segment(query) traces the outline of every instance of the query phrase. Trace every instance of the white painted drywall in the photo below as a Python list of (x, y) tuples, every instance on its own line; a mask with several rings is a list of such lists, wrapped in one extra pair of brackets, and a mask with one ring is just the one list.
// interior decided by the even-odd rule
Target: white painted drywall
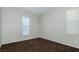
[[(6, 8), (2, 8), (2, 44), (5, 44), (14, 42), (21, 41), (25, 40), (39, 37), (39, 17), (33, 14), (30, 14), (21, 10), (14, 8), (9, 7), (11, 8), (7, 7), (4, 7)], [(25, 16), (30, 18), (30, 35), (23, 37), (21, 33), (22, 33), (22, 23), (21, 25), (22, 21), (22, 17)]]
[(67, 26), (66, 19), (66, 11), (70, 10), (71, 9), (75, 9), (73, 8), (69, 8), (65, 7), (67, 8), (61, 7), (63, 8), (56, 8), (48, 13), (41, 16), (41, 20), (42, 24), (41, 22), (42, 26), (42, 28), (41, 35), (42, 33), (41, 37), (44, 38), (48, 39), (52, 41), (58, 42), (64, 44), (74, 47), (79, 48), (79, 35), (77, 34), (78, 35), (72, 34), (68, 34), (66, 30), (66, 24)]
[(1, 13), (1, 7), (0, 9), (0, 48), (1, 46), (2, 41), (1, 43), (2, 40), (2, 24)]

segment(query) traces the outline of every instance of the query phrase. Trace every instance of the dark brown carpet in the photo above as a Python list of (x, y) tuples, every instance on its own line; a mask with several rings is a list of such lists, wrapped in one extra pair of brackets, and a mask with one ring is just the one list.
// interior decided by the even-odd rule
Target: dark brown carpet
[(36, 39), (28, 40), (20, 42), (13, 43), (9, 44), (3, 45), (1, 49), (0, 47), (0, 51), (3, 52), (78, 52), (79, 50), (79, 49), (78, 49), (64, 45), (54, 42), (43, 39), (39, 38)]

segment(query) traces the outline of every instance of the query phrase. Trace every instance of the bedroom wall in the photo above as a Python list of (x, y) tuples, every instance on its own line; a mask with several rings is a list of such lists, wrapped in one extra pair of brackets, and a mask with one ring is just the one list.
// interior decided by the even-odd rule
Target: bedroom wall
[[(6, 8), (2, 8), (2, 44), (5, 44), (14, 42), (26, 40), (39, 37), (39, 17), (33, 14), (25, 12), (21, 10), (14, 8), (9, 7), (11, 8), (7, 7), (4, 7)], [(31, 18), (30, 19), (30, 35), (26, 36), (23, 37), (21, 33), (22, 31), (21, 27), (22, 28), (21, 26), (23, 25), (21, 23), (23, 15), (24, 16)]]
[(42, 33), (41, 37), (44, 38), (49, 39), (49, 40), (61, 43), (67, 45), (74, 47), (79, 48), (79, 34), (75, 35), (77, 34), (71, 34), (67, 33), (66, 28), (67, 23), (66, 22), (66, 11), (70, 10), (71, 9), (75, 9), (73, 8), (68, 8), (70, 7), (66, 8), (68, 7), (63, 8), (65, 7), (61, 7), (59, 8), (54, 8), (54, 10), (50, 11), (50, 12), (43, 15), (41, 17), (42, 30), (41, 35)]
[(2, 39), (2, 24), (1, 13), (1, 7), (0, 10), (0, 45), (1, 47)]

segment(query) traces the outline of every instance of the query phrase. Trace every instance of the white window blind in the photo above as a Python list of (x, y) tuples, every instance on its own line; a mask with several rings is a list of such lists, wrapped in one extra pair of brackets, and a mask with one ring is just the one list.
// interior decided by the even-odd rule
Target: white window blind
[(22, 34), (23, 36), (28, 35), (29, 35), (29, 29), (30, 31), (29, 26), (30, 21), (29, 17), (22, 17)]
[(67, 32), (70, 34), (79, 34), (79, 8), (75, 9), (74, 9), (67, 11), (66, 15), (67, 25)]

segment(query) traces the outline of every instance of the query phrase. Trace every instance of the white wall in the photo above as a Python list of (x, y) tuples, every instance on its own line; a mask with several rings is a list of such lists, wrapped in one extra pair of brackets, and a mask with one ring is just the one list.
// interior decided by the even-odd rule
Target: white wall
[[(31, 14), (28, 13), (15, 8), (10, 8), (12, 7), (9, 8), (5, 7), (7, 8), (2, 8), (2, 44), (5, 44), (14, 42), (21, 41), (25, 40), (39, 37), (39, 17), (35, 15)], [(22, 20), (22, 16), (25, 16), (30, 17), (30, 35), (29, 35), (25, 37), (23, 37), (21, 33), (22, 31), (22, 27), (20, 26), (22, 26), (21, 22)]]
[(1, 7), (0, 10), (0, 45), (1, 47), (2, 35), (2, 25), (1, 14)]
[(42, 26), (42, 30), (41, 33), (42, 33), (41, 37), (44, 38), (48, 39), (52, 41), (58, 42), (64, 44), (74, 47), (79, 48), (79, 34), (77, 35), (73, 34), (75, 35), (71, 34), (68, 34), (66, 30), (66, 23), (67, 25), (66, 20), (66, 11), (74, 8), (66, 8), (68, 7), (64, 8), (65, 7), (61, 8), (56, 8), (48, 13), (41, 16), (41, 20), (42, 24), (41, 22)]

